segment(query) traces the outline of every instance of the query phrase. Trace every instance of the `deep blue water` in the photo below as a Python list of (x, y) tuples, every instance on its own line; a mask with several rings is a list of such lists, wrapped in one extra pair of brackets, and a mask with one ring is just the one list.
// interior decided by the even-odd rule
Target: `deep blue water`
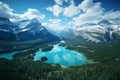
[(48, 60), (44, 62), (50, 63), (61, 64), (59, 65), (70, 66), (79, 65), (86, 64), (88, 61), (83, 54), (79, 53), (75, 51), (69, 50), (64, 47), (58, 45), (54, 45), (54, 48), (50, 51), (45, 52), (39, 51), (36, 52), (34, 57), (34, 61), (39, 60), (43, 57), (47, 57), (48, 59)]

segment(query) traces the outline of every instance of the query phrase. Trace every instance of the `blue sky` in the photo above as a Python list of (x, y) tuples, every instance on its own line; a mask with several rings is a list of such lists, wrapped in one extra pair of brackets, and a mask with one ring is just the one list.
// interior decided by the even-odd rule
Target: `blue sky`
[[(56, 3), (52, 0), (19, 0), (21, 1), (15, 0), (0, 0), (0, 1), (5, 3), (9, 5), (12, 9), (14, 9), (16, 13), (23, 13), (23, 12), (27, 10), (25, 9), (31, 8), (35, 8), (39, 10), (43, 10), (47, 7), (51, 5), (54, 5)], [(120, 10), (120, 6), (119, 3), (120, 5), (120, 0), (93, 0), (93, 2), (101, 2), (102, 3), (102, 7), (103, 7), (107, 10)], [(75, 4), (77, 5), (83, 1), (84, 0), (74, 0)], [(65, 2), (63, 6), (67, 6), (69, 4), (65, 4)]]
[(66, 26), (78, 26), (82, 24), (89, 23), (96, 23), (103, 19), (111, 20), (120, 17), (120, 5), (119, 7), (120, 0), (18, 0), (0, 0), (0, 16), (7, 17), (14, 21), (25, 19), (32, 19), (33, 17), (37, 17), (43, 25), (47, 25), (50, 28), (56, 29), (60, 29)]

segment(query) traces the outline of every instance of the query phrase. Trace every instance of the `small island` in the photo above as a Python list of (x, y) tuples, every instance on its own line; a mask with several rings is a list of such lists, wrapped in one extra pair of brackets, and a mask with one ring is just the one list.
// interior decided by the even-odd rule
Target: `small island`
[(41, 61), (47, 61), (49, 59), (47, 57), (43, 56), (42, 58), (41, 56)]

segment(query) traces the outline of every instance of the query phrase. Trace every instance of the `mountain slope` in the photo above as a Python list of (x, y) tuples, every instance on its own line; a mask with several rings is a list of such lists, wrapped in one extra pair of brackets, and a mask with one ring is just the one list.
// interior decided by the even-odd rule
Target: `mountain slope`
[[(41, 24), (36, 18), (32, 19), (33, 20), (25, 21), (26, 20), (18, 22), (20, 24), (15, 24), (11, 22), (10, 21), (9, 19), (5, 18), (0, 18), (0, 23), (1, 21), (0, 26), (0, 40), (13, 41), (25, 41), (29, 40), (42, 39), (45, 41), (45, 40), (48, 41), (54, 41), (59, 40), (59, 38), (55, 36), (48, 32), (46, 28), (43, 26)], [(21, 27), (21, 24), (24, 24), (24, 27)]]
[[(111, 42), (116, 40), (119, 41), (120, 32), (119, 31), (119, 25), (114, 25), (108, 21), (107, 20), (103, 20), (97, 24), (88, 23), (86, 24), (81, 25), (76, 27), (72, 27), (69, 31), (65, 31), (67, 30), (65, 29), (61, 32), (61, 37), (67, 38), (70, 37), (69, 40), (70, 39), (75, 39), (73, 40), (77, 39), (80, 39), (81, 42), (81, 40), (85, 41), (96, 42), (96, 43), (105, 42)], [(63, 33), (68, 35), (69, 36), (66, 36), (62, 35)], [(69, 35), (70, 35), (72, 34), (71, 38)], [(71, 30), (73, 31), (70, 31)]]

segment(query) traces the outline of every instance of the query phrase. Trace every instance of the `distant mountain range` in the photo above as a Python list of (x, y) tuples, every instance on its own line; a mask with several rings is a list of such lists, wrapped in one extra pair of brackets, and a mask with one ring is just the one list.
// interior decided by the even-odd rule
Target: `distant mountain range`
[(58, 41), (59, 39), (58, 37), (53, 35), (54, 34), (49, 33), (49, 31), (43, 26), (41, 24), (36, 18), (34, 18), (31, 20), (25, 20), (17, 22), (14, 22), (14, 23), (9, 20), (8, 18), (0, 17), (0, 40), (11, 41), (26, 41), (30, 40), (41, 39), (45, 41)]
[(90, 23), (82, 24), (82, 25), (75, 27), (67, 27), (62, 30), (59, 35), (59, 37), (56, 36), (51, 33), (50, 30), (46, 29), (46, 27), (42, 26), (40, 22), (35, 18), (34, 18), (31, 20), (24, 20), (12, 23), (8, 18), (0, 17), (0, 40), (13, 41), (26, 41), (30, 40), (41, 39), (45, 41), (53, 41), (60, 40), (60, 38), (68, 40), (76, 40), (76, 39), (81, 41), (85, 41), (89, 42), (88, 41), (97, 43), (102, 42), (107, 42), (120, 41), (120, 25), (118, 24), (114, 24), (110, 22), (107, 20), (103, 20), (97, 23), (98, 24)]
[(103, 20), (98, 23), (97, 24), (91, 23), (82, 24), (82, 25), (75, 27), (70, 27), (66, 28), (62, 31), (61, 32), (60, 34), (62, 35), (60, 36), (66, 39), (77, 40), (77, 42), (79, 38), (79, 41), (85, 41), (83, 42), (87, 41), (88, 43), (88, 41), (97, 43), (104, 42), (112, 42), (116, 41), (116, 42), (120, 41), (120, 25), (113, 24), (111, 23), (107, 20)]

